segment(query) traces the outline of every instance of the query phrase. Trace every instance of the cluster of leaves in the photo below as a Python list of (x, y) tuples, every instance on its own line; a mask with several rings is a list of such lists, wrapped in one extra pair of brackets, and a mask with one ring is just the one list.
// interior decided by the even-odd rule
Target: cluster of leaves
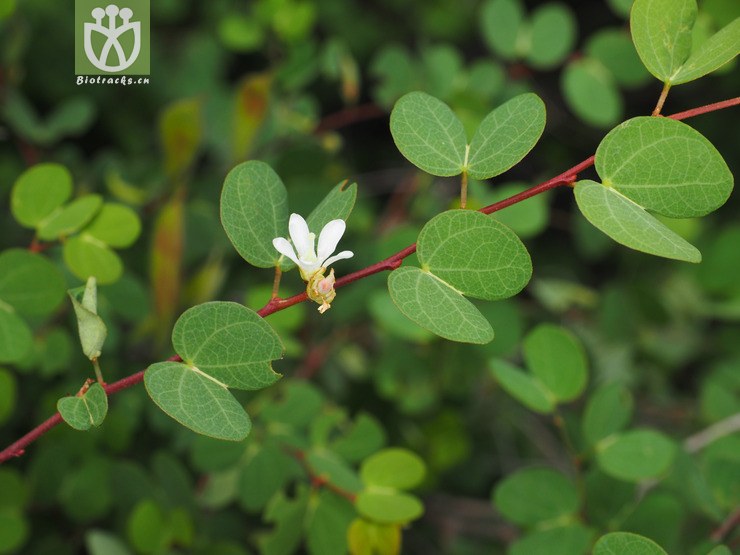
[[(700, 426), (723, 426), (740, 412), (736, 334), (740, 309), (738, 229), (729, 209), (710, 219), (699, 220), (728, 201), (733, 174), (707, 136), (721, 136), (722, 129), (702, 130), (665, 118), (634, 117), (613, 129), (599, 142), (594, 161), (599, 181), (580, 179), (558, 199), (542, 194), (489, 216), (475, 212), (562, 170), (568, 142), (571, 131), (551, 117), (538, 151), (551, 168), (518, 164), (543, 137), (547, 113), (559, 95), (531, 77), (560, 68), (563, 103), (586, 123), (607, 129), (621, 119), (631, 89), (645, 85), (652, 73), (667, 89), (705, 75), (737, 55), (738, 20), (730, 3), (706, 2), (700, 14), (692, 0), (637, 0), (630, 25), (593, 31), (577, 53), (576, 12), (561, 4), (549, 3), (527, 13), (521, 1), (493, 0), (467, 11), (451, 0), (368, 9), (360, 2), (263, 0), (236, 12), (232, 2), (153, 2), (153, 91), (124, 91), (156, 107), (162, 156), (153, 147), (152, 111), (136, 116), (121, 109), (117, 93), (100, 90), (72, 98), (55, 64), (41, 72), (72, 39), (64, 34), (64, 8), (27, 5), (3, 24), (3, 69), (11, 84), (1, 109), (17, 149), (0, 147), (0, 188), (14, 218), (1, 222), (4, 249), (0, 256), (0, 363), (0, 418), (8, 444), (28, 429), (28, 422), (57, 409), (69, 426), (45, 437), (18, 465), (0, 470), (0, 553), (72, 553), (85, 547), (91, 555), (180, 553), (242, 555), (247, 553), (388, 554), (426, 550), (430, 540), (449, 553), (577, 554), (729, 553), (730, 532), (715, 533), (738, 505), (738, 436), (689, 435)], [(348, 220), (356, 257), (336, 268), (340, 275), (377, 261), (416, 241), (416, 254), (382, 280), (368, 278), (341, 289), (330, 313), (321, 317), (299, 304), (263, 319), (261, 307), (277, 308), (270, 267), (285, 273), (294, 267), (272, 248), (272, 238), (286, 236), (289, 212), (305, 213), (312, 232), (334, 218)], [(390, 132), (399, 151), (416, 167), (392, 195), (389, 212), (379, 211), (371, 192), (386, 186), (370, 174), (327, 190), (324, 185), (369, 168), (376, 170), (391, 137), (340, 138), (318, 115), (341, 100), (351, 114), (365, 95), (390, 112)], [(98, 358), (109, 381), (170, 355), (142, 375), (152, 405), (139, 390), (117, 395), (109, 404)], [(399, 22), (412, 15), (422, 33), (415, 55), (395, 44)], [(117, 148), (116, 153), (67, 139), (91, 129)], [(464, 46), (475, 17), (492, 56)], [(681, 266), (616, 248), (610, 239), (641, 252), (683, 261), (703, 263)], [(460, 203), (433, 177), (460, 177)], [(22, 83), (24, 64), (44, 74), (44, 84)], [(472, 531), (469, 505), (484, 516), (486, 533)], [(287, 272), (280, 291), (300, 292), (305, 286)], [(486, 183), (510, 169), (525, 182)], [(405, 15), (387, 26), (371, 22), (396, 12)], [(250, 73), (233, 81), (222, 76), (245, 65)], [(40, 48), (23, 51), (29, 28)], [(86, 380), (89, 358), (100, 381)], [(142, 242), (140, 216), (152, 219)], [(0, 2), (0, 20), (15, 8)], [(610, 2), (619, 15), (629, 2)]]

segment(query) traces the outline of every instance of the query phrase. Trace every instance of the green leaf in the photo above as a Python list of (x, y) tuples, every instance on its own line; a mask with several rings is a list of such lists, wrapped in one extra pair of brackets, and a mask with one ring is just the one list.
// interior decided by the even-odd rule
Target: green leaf
[[(16, 405), (17, 391), (17, 383), (14, 375), (4, 368), (0, 368), (0, 424), (4, 423), (13, 413)], [(0, 347), (0, 354), (3, 350), (3, 347)], [(0, 345), (4, 341), (0, 339)], [(3, 358), (1, 353), (0, 358)]]
[(364, 461), (361, 467), (360, 473), (362, 481), (368, 485), (392, 488), (404, 490), (413, 488), (421, 482), (426, 472), (425, 465), (421, 458), (412, 452), (402, 448), (389, 448), (379, 452)]
[(33, 336), (31, 330), (22, 318), (20, 318), (12, 308), (4, 304), (0, 300), (0, 363), (13, 363), (21, 361), (33, 346)]
[(64, 297), (65, 287), (64, 279), (57, 267), (41, 255), (21, 249), (10, 249), (0, 253), (0, 301), (8, 304), (22, 314), (44, 316), (54, 311), (61, 303)]
[(288, 224), (287, 192), (281, 180), (269, 165), (259, 161), (249, 161), (238, 165), (230, 171), (225, 180), (221, 196), (221, 216), (222, 224), (231, 242), (242, 257), (253, 266), (266, 268), (275, 266), (281, 256), (272, 245), (272, 239), (283, 236)]
[(68, 291), (76, 315), (79, 335), (83, 352), (91, 361), (100, 357), (107, 334), (107, 327), (103, 321), (97, 313), (97, 289), (96, 282), (94, 277), (89, 277), (80, 303), (74, 290)]
[(603, 536), (598, 540), (594, 546), (593, 555), (669, 555), (660, 546), (651, 540), (642, 536), (636, 534), (624, 532), (613, 532)]
[[(535, 236), (542, 232), (547, 226), (549, 218), (547, 195), (541, 194), (529, 198), (490, 215), (493, 218), (504, 224), (521, 238), (526, 238)], [(487, 192), (481, 197), (482, 204), (490, 205), (525, 191), (529, 187), (519, 183), (511, 183), (496, 186), (493, 190)]]
[(588, 368), (585, 352), (582, 345), (578, 339), (565, 329), (551, 324), (541, 324), (528, 334), (524, 341), (523, 348), (524, 358), (529, 369), (553, 395), (559, 402), (575, 400), (585, 389), (588, 377)]
[(614, 189), (589, 180), (576, 182), (575, 192), (576, 201), (580, 210), (589, 222), (619, 243), (642, 252), (673, 259), (697, 263), (701, 261), (701, 254), (697, 249), (652, 216), (636, 203)]
[(72, 178), (68, 170), (62, 165), (51, 163), (36, 164), (24, 172), (16, 181), (11, 193), (11, 210), (16, 220), (25, 227), (33, 228), (37, 226), (70, 198), (72, 191)]
[(385, 524), (404, 524), (420, 517), (424, 511), (423, 504), (414, 496), (400, 492), (369, 488), (358, 495), (355, 503), (357, 509), (360, 514), (372, 520)]
[(697, 16), (696, 0), (634, 0), (630, 16), (630, 28), (634, 44), (644, 65), (655, 77), (664, 82), (671, 81), (690, 55), (692, 39), (691, 31)]
[(148, 555), (161, 552), (167, 544), (168, 538), (165, 516), (159, 505), (150, 499), (144, 499), (139, 502), (129, 516), (126, 525), (128, 540), (138, 553)]
[(255, 312), (239, 304), (231, 302), (209, 302), (191, 308), (181, 315), (174, 327), (172, 334), (173, 347), (187, 365), (197, 368), (197, 372), (204, 373), (229, 387), (248, 390), (262, 389), (276, 382), (281, 376), (272, 369), (271, 362), (282, 356), (283, 347), (279, 337), (264, 319)]
[(392, 555), (400, 553), (401, 543), (401, 531), (400, 526), (394, 525), (384, 525), (369, 521), (362, 518), (357, 518), (352, 523), (348, 532), (348, 540), (350, 553), (353, 555)]
[(67, 424), (77, 430), (84, 431), (89, 430), (93, 426), (100, 426), (105, 418), (108, 410), (108, 401), (107, 396), (102, 386), (98, 383), (93, 383), (85, 393), (81, 395), (69, 397), (64, 397), (58, 400), (57, 404), (57, 408), (60, 414)]
[(733, 176), (721, 155), (703, 135), (684, 123), (667, 118), (637, 117), (624, 122), (608, 133), (596, 150), (595, 167), (604, 184), (613, 187), (646, 209), (673, 218), (686, 218), (706, 215), (723, 205), (729, 197), (733, 188)]
[(351, 213), (355, 203), (357, 195), (357, 183), (348, 184), (347, 179), (336, 185), (309, 215), (306, 221), (310, 230), (316, 230), (318, 233), (330, 221), (337, 219), (347, 220)]
[(288, 481), (293, 477), (301, 473), (301, 469), (297, 465), (296, 461), (287, 454), (282, 447), (272, 444), (263, 444), (260, 449), (248, 462), (241, 471), (238, 485), (239, 499), (242, 506), (248, 511), (261, 511), (274, 495), (285, 486)]
[(141, 223), (137, 214), (130, 208), (124, 205), (115, 203), (106, 203), (91, 223), (84, 229), (85, 233), (113, 248), (126, 248), (133, 244), (140, 234), (141, 230)]
[(73, 201), (67, 205), (54, 211), (51, 215), (40, 222), (38, 226), (38, 237), (43, 240), (54, 240), (60, 237), (67, 236), (78, 231), (88, 223), (100, 209), (103, 203), (102, 198), (98, 195), (85, 195)]
[(85, 544), (88, 551), (89, 555), (131, 555), (131, 552), (119, 538), (109, 533), (98, 530), (91, 530), (85, 534)]
[(29, 523), (25, 517), (20, 513), (16, 511), (0, 511), (0, 551), (4, 553), (11, 553), (15, 552), (22, 547), (29, 537), (30, 529)]
[(122, 274), (123, 270), (122, 262), (118, 255), (104, 243), (83, 231), (80, 235), (75, 236), (65, 241), (63, 248), (63, 257), (66, 265), (74, 275), (85, 281), (91, 276), (95, 277), (98, 283), (102, 285), (112, 283), (118, 280)]
[(589, 37), (585, 47), (585, 52), (588, 57), (597, 60), (610, 71), (615, 80), (624, 87), (636, 87), (650, 79), (650, 75), (642, 63), (627, 31), (622, 29), (611, 28), (613, 29), (605, 29), (594, 34)]
[(306, 525), (306, 541), (310, 555), (344, 555), (347, 550), (347, 530), (355, 516), (355, 512), (351, 504), (345, 499), (327, 490), (322, 490), (314, 500), (313, 511), (309, 513)]
[(342, 459), (330, 451), (323, 449), (317, 449), (308, 453), (307, 461), (314, 474), (343, 489), (354, 493), (362, 490), (362, 483), (354, 470)]
[(569, 107), (579, 118), (593, 126), (606, 129), (615, 123), (622, 117), (623, 107), (622, 98), (611, 74), (598, 61), (588, 58), (582, 58), (568, 64), (561, 75), (561, 88)]
[(455, 341), (483, 344), (493, 340), (493, 331), (490, 325), (472, 303), (463, 297), (463, 295), (448, 284), (432, 274), (415, 267), (402, 267), (390, 273), (388, 280), (388, 287), (393, 302), (410, 320), (441, 337)]
[(497, 300), (513, 296), (522, 290), (531, 277), (532, 267), (529, 253), (516, 235), (502, 223), (479, 212), (470, 210), (450, 210), (437, 215), (425, 225), (418, 237), (417, 253), (422, 266), (463, 294), (489, 300)]
[(197, 372), (183, 364), (172, 362), (163, 362), (151, 365), (145, 373), (144, 382), (148, 393), (152, 399), (163, 411), (183, 425), (199, 433), (224, 440), (241, 441), (248, 435), (251, 429), (251, 422), (247, 414), (226, 387), (205, 374)]
[(553, 528), (535, 531), (523, 537), (512, 543), (508, 551), (509, 555), (587, 555), (595, 532), (591, 529), (581, 524), (571, 524)]
[(473, 137), (470, 144), (467, 167), (469, 176), (474, 179), (487, 179), (503, 173), (518, 163), (536, 144), (544, 130), (546, 115), (544, 102), (534, 93), (525, 93), (511, 99), (492, 111), (484, 118)]
[(353, 425), (346, 434), (338, 438), (331, 443), (330, 449), (349, 462), (356, 462), (361, 460), (370, 455), (382, 447), (386, 441), (386, 434), (380, 423), (371, 415), (364, 413), (359, 413), (357, 416)]
[(598, 464), (604, 472), (618, 479), (635, 482), (650, 478), (656, 478), (667, 472), (671, 465), (676, 453), (676, 444), (660, 432), (644, 429), (646, 430), (633, 430), (614, 436), (610, 436), (596, 445), (596, 456)]
[(302, 538), (303, 526), (309, 501), (309, 495), (306, 489), (299, 487), (295, 499), (288, 499), (282, 491), (277, 494), (268, 505), (263, 517), (265, 521), (275, 523), (273, 530), (267, 535), (263, 536), (258, 539), (261, 555), (285, 555), (293, 553), (297, 548)]
[(710, 551), (707, 555), (732, 555), (732, 554), (729, 548), (723, 545), (719, 545)]
[(438, 176), (458, 176), (463, 170), (465, 165), (467, 140), (462, 123), (445, 103), (423, 92), (412, 92), (405, 95), (398, 100), (392, 110), (390, 120), (391, 133), (398, 149), (410, 162), (428, 173)]
[(548, 3), (535, 10), (531, 17), (530, 38), (530, 48), (526, 58), (534, 68), (543, 69), (551, 68), (563, 61), (573, 48), (577, 35), (577, 26), (575, 18), (572, 12), (566, 5), (555, 3)]
[(490, 0), (482, 7), (481, 22), (483, 36), (489, 47), (504, 60), (513, 60), (519, 55), (518, 40), (525, 17), (524, 9), (520, 0)]
[(552, 393), (536, 378), (502, 360), (492, 360), (491, 365), (491, 371), (504, 390), (528, 408), (539, 413), (548, 414), (554, 411), (556, 401)]
[(631, 419), (633, 407), (633, 399), (629, 390), (620, 384), (614, 383), (602, 386), (593, 393), (589, 399), (584, 412), (582, 423), (583, 434), (586, 440), (590, 445), (594, 445), (603, 439), (623, 429)]
[[(498, 509), (508, 520), (524, 526), (533, 526), (540, 523), (557, 520), (577, 512), (580, 505), (578, 493), (573, 483), (560, 472), (547, 468), (531, 468), (518, 471), (508, 476), (496, 486), (493, 496), (493, 502)], [(531, 501), (537, 499), (536, 504)]]
[(685, 83), (699, 78), (722, 66), (737, 56), (740, 51), (740, 19), (739, 17), (711, 37), (698, 48), (694, 50), (675, 76), (671, 79), (671, 83), (675, 85)]

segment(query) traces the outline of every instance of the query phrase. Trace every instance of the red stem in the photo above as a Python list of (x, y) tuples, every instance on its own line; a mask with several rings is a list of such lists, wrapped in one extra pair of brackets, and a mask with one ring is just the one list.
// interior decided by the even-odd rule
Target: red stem
[[(564, 185), (570, 185), (577, 179), (577, 175), (594, 164), (594, 155), (549, 180), (534, 186), (516, 195), (481, 209), (483, 213), (490, 214), (553, 188)], [(386, 270), (393, 270), (399, 267), (404, 259), (416, 251), (416, 244), (412, 244), (399, 252), (379, 262), (337, 280), (335, 287), (339, 288), (355, 281)], [(61, 416), (57, 413), (0, 452), (0, 464), (11, 458), (23, 455), (26, 447), (51, 429), (62, 422)], [(699, 115), (732, 107), (740, 104), (740, 96), (727, 100), (703, 106), (668, 116), (667, 117), (677, 120), (682, 120)], [(286, 299), (274, 298), (256, 313), (264, 317), (306, 300), (307, 296), (305, 292)], [(106, 386), (105, 391), (109, 395), (137, 384), (143, 380), (144, 370)], [(181, 357), (174, 355), (168, 361), (180, 361)]]

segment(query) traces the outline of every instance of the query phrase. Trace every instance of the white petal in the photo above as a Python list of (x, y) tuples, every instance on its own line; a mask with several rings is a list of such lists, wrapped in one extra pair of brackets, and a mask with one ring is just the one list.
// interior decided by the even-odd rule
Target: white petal
[[(340, 219), (336, 219), (331, 221), (324, 226), (319, 237), (317, 254), (319, 261), (325, 261), (336, 249), (337, 245), (345, 231), (346, 225), (344, 221)], [(322, 266), (326, 266), (326, 264), (322, 262)]]
[(313, 253), (313, 246), (309, 237), (309, 230), (306, 221), (298, 214), (294, 213), (290, 215), (289, 224), (289, 231), (291, 239), (296, 248), (297, 253), (299, 257), (304, 257), (309, 253)]
[(273, 239), (272, 243), (276, 250), (293, 261), (294, 263), (299, 264), (298, 256), (297, 257), (291, 244), (283, 237)]
[(342, 259), (347, 259), (353, 257), (353, 251), (342, 251), (336, 255), (331, 257), (324, 262), (322, 266), (326, 268), (335, 262)]

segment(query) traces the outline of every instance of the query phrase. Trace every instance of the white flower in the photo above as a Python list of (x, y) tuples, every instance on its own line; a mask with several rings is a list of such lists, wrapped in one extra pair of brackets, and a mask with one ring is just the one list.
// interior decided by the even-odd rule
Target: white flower
[(308, 282), (315, 273), (339, 260), (353, 257), (353, 251), (344, 251), (332, 256), (346, 228), (345, 222), (340, 219), (333, 220), (326, 224), (319, 234), (317, 250), (315, 244), (317, 236), (309, 231), (306, 221), (299, 215), (294, 213), (290, 215), (289, 226), (289, 233), (293, 246), (287, 239), (279, 237), (272, 240), (275, 249), (298, 265), (302, 278)]

